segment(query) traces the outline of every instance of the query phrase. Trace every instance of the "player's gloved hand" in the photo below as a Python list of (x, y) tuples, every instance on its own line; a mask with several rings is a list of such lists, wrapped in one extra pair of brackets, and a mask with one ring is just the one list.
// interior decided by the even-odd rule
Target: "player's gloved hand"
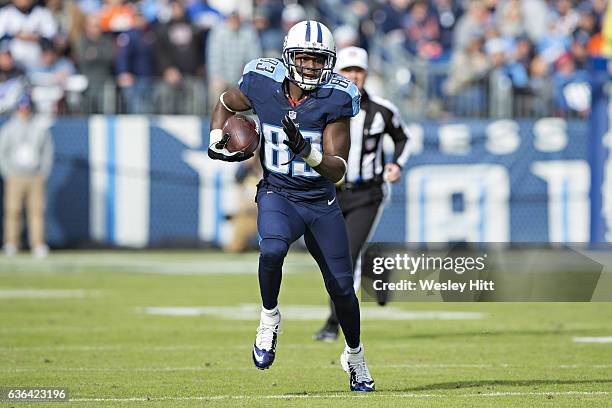
[(310, 142), (305, 139), (300, 132), (291, 118), (286, 114), (282, 121), (284, 131), (287, 136), (287, 139), (283, 141), (295, 155), (303, 158), (308, 156), (311, 152), (311, 146)]
[(237, 162), (246, 160), (253, 157), (254, 153), (248, 153), (240, 151), (236, 152), (229, 152), (227, 149), (227, 144), (230, 138), (230, 134), (224, 134), (219, 142), (211, 144), (208, 149), (208, 155), (211, 159), (216, 160), (220, 160), (230, 162)]

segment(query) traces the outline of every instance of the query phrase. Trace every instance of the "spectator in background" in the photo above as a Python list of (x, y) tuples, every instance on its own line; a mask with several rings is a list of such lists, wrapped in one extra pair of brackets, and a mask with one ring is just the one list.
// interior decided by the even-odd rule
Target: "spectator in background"
[(549, 11), (545, 0), (521, 0), (521, 13), (523, 20), (524, 29), (533, 44), (539, 42), (546, 32), (549, 18)]
[(76, 0), (76, 3), (80, 11), (85, 15), (90, 15), (99, 13), (103, 6), (101, 0)]
[(561, 116), (566, 116), (572, 111), (577, 112), (582, 116), (586, 116), (590, 109), (590, 91), (588, 75), (585, 71), (576, 69), (575, 63), (570, 53), (565, 53), (558, 58), (555, 64), (556, 71), (553, 75), (553, 98), (555, 113)]
[(48, 40), (42, 39), (41, 44), (42, 53), (40, 63), (28, 70), (28, 75), (33, 84), (50, 85), (63, 85), (68, 77), (76, 73), (76, 69), (74, 65), (69, 59), (58, 54), (54, 43)]
[(34, 256), (40, 258), (46, 257), (48, 253), (48, 248), (45, 241), (44, 216), (46, 201), (45, 185), (53, 163), (53, 146), (51, 137), (45, 124), (33, 115), (32, 102), (29, 96), (25, 94), (18, 103), (16, 113), (0, 128), (0, 173), (4, 180), (4, 253), (8, 256), (15, 255), (19, 248), (22, 229), (20, 222), (25, 203), (27, 210), (28, 236), (31, 250)]
[(411, 5), (409, 13), (404, 22), (405, 41), (404, 46), (411, 54), (426, 60), (434, 60), (441, 57), (443, 50), (440, 41), (440, 29), (438, 25), (438, 19), (430, 11), (428, 2), (424, 0), (417, 0)]
[[(160, 112), (166, 114), (188, 112), (185, 95), (194, 95), (186, 90), (191, 90), (198, 86), (200, 81), (194, 81), (194, 77), (203, 75), (203, 65), (199, 32), (196, 28), (187, 21), (184, 7), (180, 1), (172, 0), (170, 4), (172, 12), (171, 18), (167, 23), (159, 24), (156, 31), (155, 56), (158, 70), (161, 74), (162, 81), (159, 87), (159, 104)], [(198, 113), (193, 110), (189, 113)]]
[[(301, 5), (297, 4), (289, 4), (283, 9), (281, 17), (282, 21), (283, 39), (284, 37), (292, 26), (301, 21), (306, 20), (306, 11)], [(282, 48), (282, 43), (278, 45)]]
[(269, 17), (266, 9), (262, 7), (258, 7), (254, 9), (253, 21), (253, 25), (258, 34), (264, 57), (280, 57), (278, 50), (279, 50), (279, 46), (283, 41), (283, 35), (282, 30), (271, 27)]
[(131, 29), (137, 25), (137, 12), (132, 4), (125, 4), (123, 0), (105, 0), (105, 3), (100, 12), (100, 24), (102, 31), (107, 32), (120, 33)]
[(375, 22), (380, 26), (383, 33), (388, 34), (395, 32), (401, 31), (403, 24), (403, 20), (407, 17), (409, 5), (411, 4), (411, 0), (391, 0), (384, 5), (380, 11), (376, 13)]
[(508, 41), (499, 37), (488, 39), (485, 45), (485, 50), (489, 58), (492, 71), (490, 75), (496, 75), (510, 79), (513, 89), (525, 89), (528, 85), (528, 74), (526, 69), (521, 63), (510, 59), (510, 54), (512, 50), (512, 44)]
[(138, 14), (135, 21), (135, 26), (117, 37), (117, 54), (116, 65), (117, 81), (124, 99), (126, 113), (150, 113), (153, 109), (153, 100), (152, 96), (153, 78), (155, 74), (154, 48), (155, 34), (142, 15)]
[(0, 41), (0, 115), (13, 110), (16, 102), (21, 96), (27, 83), (25, 72), (21, 67), (17, 66), (10, 52), (8, 39)]
[(458, 21), (454, 31), (453, 44), (453, 48), (457, 50), (462, 50), (467, 48), (469, 43), (473, 41), (474, 38), (483, 36), (486, 28), (490, 25), (491, 14), (482, 0), (473, 0), (469, 3), (467, 11)]
[(444, 91), (450, 98), (450, 102), (456, 114), (462, 115), (469, 114), (476, 114), (483, 111), (485, 107), (486, 97), (485, 88), (487, 77), (491, 67), (490, 61), (486, 54), (482, 51), (483, 44), (483, 40), (480, 35), (473, 33), (465, 48), (455, 50), (451, 58), (451, 64), (448, 78), (444, 85)]
[(230, 85), (235, 83), (240, 79), (244, 66), (251, 60), (261, 55), (261, 47), (256, 33), (250, 25), (242, 22), (238, 12), (234, 11), (229, 15), (224, 23), (217, 26), (210, 32), (207, 48), (208, 52), (207, 59), (209, 94), (209, 102), (212, 109), (217, 102), (220, 96)]
[(580, 14), (578, 25), (572, 36), (571, 48), (570, 49), (572, 56), (576, 64), (578, 69), (585, 69), (586, 67), (589, 56), (589, 49), (591, 45), (591, 40), (597, 33), (597, 20), (595, 15), (588, 9), (583, 9)]
[(201, 39), (200, 37), (201, 48), (200, 52), (203, 57), (204, 64), (206, 64), (205, 56), (207, 55), (207, 48), (206, 50), (208, 36), (213, 27), (222, 23), (224, 16), (217, 10), (209, 5), (206, 0), (192, 0), (187, 3), (186, 11), (189, 20), (200, 32)]
[(521, 64), (526, 70), (529, 70), (529, 65), (535, 54), (534, 53), (533, 45), (529, 39), (526, 35), (522, 35), (515, 38), (514, 46), (512, 51), (511, 60)]
[(186, 7), (187, 16), (192, 23), (201, 30), (209, 30), (218, 23), (223, 20), (223, 15), (217, 10), (209, 5), (206, 0), (192, 0), (187, 2)]
[(12, 4), (6, 6), (0, 10), (0, 38), (6, 38), (10, 40), (10, 50), (12, 55), (16, 62), (27, 70), (39, 64), (41, 55), (40, 40), (43, 39), (52, 40), (57, 33), (57, 25), (52, 15), (47, 8), (35, 4), (33, 0), (13, 0)]
[(171, 17), (171, 8), (169, 4), (168, 0), (142, 0), (138, 2), (138, 8), (140, 12), (146, 20), (148, 24), (155, 24), (156, 22), (160, 22), (164, 23), (168, 21)]
[(579, 14), (573, 7), (572, 0), (556, 0), (554, 3), (554, 17), (552, 20), (551, 31), (555, 34), (567, 37), (572, 35), (578, 24), (579, 18)]
[(114, 45), (109, 37), (103, 35), (99, 23), (99, 18), (95, 15), (91, 15), (87, 17), (83, 36), (79, 39), (76, 49), (76, 58), (78, 67), (80, 72), (88, 78), (88, 88), (85, 94), (85, 102), (90, 112), (101, 112), (103, 107), (103, 91), (104, 85), (112, 76), (113, 68), (115, 59), (114, 52)]
[(85, 16), (76, 4), (71, 1), (63, 0), (46, 0), (46, 7), (49, 9), (58, 25), (58, 33), (53, 39), (56, 48), (61, 55), (68, 55), (76, 44), (81, 36), (84, 25)]
[(9, 40), (4, 40), (0, 42), (0, 82), (4, 82), (24, 75), (25, 73), (21, 68), (17, 66), (11, 54), (9, 47)]
[(289, 2), (285, 0), (254, 0), (254, 6), (265, 9), (270, 23), (271, 28), (278, 30), (282, 30), (282, 13), (287, 5), (291, 4), (296, 2)]
[(508, 43), (500, 37), (492, 37), (485, 42), (484, 49), (489, 59), (490, 63), (492, 69), (503, 68), (507, 62)]
[(449, 51), (452, 47), (452, 39), (454, 27), (462, 13), (462, 10), (454, 0), (433, 0), (433, 5), (437, 16), (440, 29), (440, 42), (445, 51)]
[(356, 46), (361, 47), (367, 50), (369, 47), (369, 38), (375, 33), (376, 28), (371, 18), (371, 2), (362, 0), (351, 0), (347, 7), (346, 12), (343, 12), (343, 23), (355, 29), (357, 36), (357, 40), (353, 42), (352, 46)]
[(342, 25), (337, 28), (333, 31), (333, 35), (336, 46), (338, 50), (359, 45), (359, 37), (358, 33), (354, 28), (349, 25)]
[(496, 26), (499, 31), (501, 36), (505, 38), (516, 38), (524, 33), (525, 30), (523, 20), (521, 5), (519, 0), (508, 0), (500, 5), (495, 14)]
[(606, 14), (608, 9), (610, 8), (608, 0), (584, 0), (582, 4), (591, 9), (591, 10), (595, 15), (597, 20), (597, 24), (598, 30), (602, 29), (606, 18)]
[(76, 69), (74, 65), (68, 58), (61, 56), (55, 48), (55, 44), (48, 40), (44, 39), (41, 42), (42, 53), (40, 64), (30, 69), (27, 73), (31, 83), (33, 85), (32, 94), (38, 110), (45, 113), (56, 113), (60, 108), (59, 104), (65, 96), (65, 91), (69, 78), (76, 74)]
[(548, 65), (543, 58), (536, 56), (531, 62), (529, 68), (529, 92), (532, 96), (531, 105), (531, 109), (534, 114), (538, 116), (550, 115), (552, 85)]
[[(508, 61), (514, 66), (513, 68), (514, 72), (518, 73), (518, 77), (513, 77), (514, 91), (514, 95), (526, 95), (531, 96), (530, 81), (530, 64), (534, 56), (533, 46), (528, 37), (523, 34), (514, 41), (512, 48), (508, 55)], [(523, 96), (522, 101), (527, 100)], [(518, 102), (520, 105), (522, 102)]]

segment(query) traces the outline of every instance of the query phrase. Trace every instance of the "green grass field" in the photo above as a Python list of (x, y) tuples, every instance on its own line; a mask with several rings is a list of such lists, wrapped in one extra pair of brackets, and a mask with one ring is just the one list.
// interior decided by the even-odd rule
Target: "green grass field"
[(253, 367), (250, 353), (258, 320), (259, 295), (256, 272), (257, 253), (238, 256), (199, 252), (57, 252), (45, 261), (34, 261), (27, 255), (0, 261), (0, 387), (67, 387), (72, 401), (62, 404), (0, 402), (0, 406), (140, 407), (231, 406), (410, 406), (472, 407), (477, 406), (612, 406), (612, 343), (575, 343), (575, 337), (612, 336), (612, 303), (523, 303), (519, 304), (395, 303), (385, 308), (364, 304), (362, 335), (370, 368), (379, 391), (367, 395), (348, 393), (348, 381), (338, 362), (344, 342), (317, 344), (310, 338), (322, 322), (326, 301), (321, 276), (308, 255), (291, 253), (287, 261), (280, 301), (285, 320), (274, 367), (262, 372)]

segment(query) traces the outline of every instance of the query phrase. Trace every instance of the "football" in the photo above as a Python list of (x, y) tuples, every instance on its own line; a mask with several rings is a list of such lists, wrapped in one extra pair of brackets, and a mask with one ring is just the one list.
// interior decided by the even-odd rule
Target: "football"
[(241, 151), (247, 153), (254, 153), (258, 146), (260, 138), (256, 123), (252, 118), (241, 114), (236, 114), (227, 119), (223, 127), (223, 135), (227, 134), (230, 135), (226, 148), (230, 152), (234, 152)]

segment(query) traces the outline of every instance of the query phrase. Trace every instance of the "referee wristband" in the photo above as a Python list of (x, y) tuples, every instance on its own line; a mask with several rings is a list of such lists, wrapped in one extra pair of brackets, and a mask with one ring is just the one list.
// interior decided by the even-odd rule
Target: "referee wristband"
[(209, 144), (210, 145), (218, 143), (222, 138), (222, 129), (214, 129), (210, 131)]
[(309, 155), (303, 158), (304, 162), (308, 164), (309, 166), (314, 168), (320, 164), (323, 158), (323, 157), (322, 153), (314, 148), (311, 148), (311, 151)]

